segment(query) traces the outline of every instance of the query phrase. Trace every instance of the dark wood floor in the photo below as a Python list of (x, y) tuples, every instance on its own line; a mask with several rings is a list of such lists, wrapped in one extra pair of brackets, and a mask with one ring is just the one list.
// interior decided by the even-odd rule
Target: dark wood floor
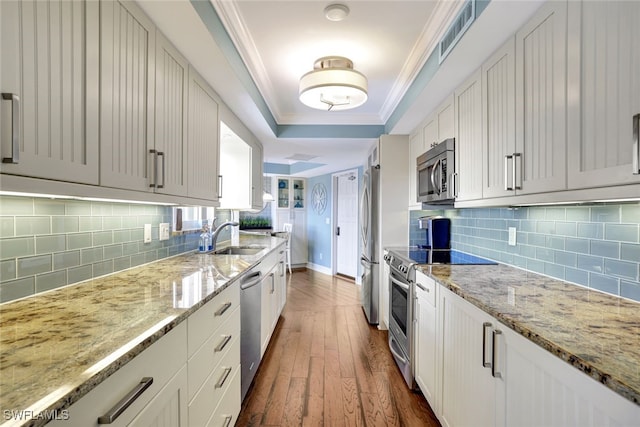
[(422, 394), (408, 390), (387, 348), (387, 333), (369, 325), (366, 320), (359, 301), (359, 287), (351, 281), (308, 271), (294, 271), (288, 282), (288, 300), (252, 386), (243, 404), (237, 426), (440, 426)]

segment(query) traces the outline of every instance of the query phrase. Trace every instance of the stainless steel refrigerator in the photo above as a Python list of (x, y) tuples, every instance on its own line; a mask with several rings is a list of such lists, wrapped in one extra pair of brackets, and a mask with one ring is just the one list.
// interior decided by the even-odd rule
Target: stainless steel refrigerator
[(369, 167), (364, 173), (360, 204), (360, 236), (361, 254), (360, 261), (363, 268), (362, 273), (361, 301), (366, 318), (370, 324), (379, 324), (379, 261), (379, 250), (380, 240), (378, 222), (379, 208), (379, 184), (380, 176), (379, 165)]

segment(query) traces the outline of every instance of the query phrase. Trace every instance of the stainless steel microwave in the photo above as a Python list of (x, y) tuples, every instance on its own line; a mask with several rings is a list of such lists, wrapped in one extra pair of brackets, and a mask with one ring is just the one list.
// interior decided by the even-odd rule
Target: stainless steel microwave
[(452, 205), (455, 198), (455, 142), (453, 138), (442, 141), (417, 158), (417, 201), (428, 204), (444, 205), (448, 204)]

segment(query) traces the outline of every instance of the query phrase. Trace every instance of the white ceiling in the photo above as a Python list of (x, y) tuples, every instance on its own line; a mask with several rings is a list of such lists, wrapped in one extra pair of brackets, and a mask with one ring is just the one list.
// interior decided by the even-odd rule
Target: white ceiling
[[(462, 4), (459, 0), (434, 1), (422, 0), (399, 1), (365, 0), (340, 1), (351, 9), (345, 21), (333, 22), (325, 19), (323, 9), (333, 1), (311, 0), (210, 0), (225, 29), (251, 78), (268, 109), (266, 116), (239, 67), (222, 36), (212, 33), (210, 21), (187, 0), (150, 1), (142, 0), (138, 3), (158, 26), (214, 88), (229, 107), (264, 145), (265, 162), (291, 164), (301, 161), (287, 158), (298, 155), (316, 156), (308, 162), (324, 165), (296, 174), (307, 178), (364, 164), (374, 138), (342, 138), (328, 127), (302, 125), (388, 125), (390, 118)], [(412, 95), (414, 99), (400, 119), (394, 121), (389, 133), (409, 133), (449, 93), (532, 14), (542, 2), (493, 0), (428, 84)], [(330, 55), (346, 56), (354, 62), (354, 68), (367, 76), (369, 83), (369, 99), (364, 105), (353, 110), (329, 112), (311, 109), (298, 101), (298, 84), (300, 76), (311, 70), (316, 59)], [(305, 128), (306, 138), (285, 138), (274, 135), (272, 119), (278, 124)]]

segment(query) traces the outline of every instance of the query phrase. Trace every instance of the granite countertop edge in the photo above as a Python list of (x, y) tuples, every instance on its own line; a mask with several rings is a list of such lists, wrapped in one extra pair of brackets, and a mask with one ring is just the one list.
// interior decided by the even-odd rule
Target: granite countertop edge
[[(255, 267), (265, 258), (287, 242), (283, 240), (277, 244), (272, 246), (258, 258), (254, 256), (242, 257), (244, 259), (252, 259), (251, 264), (239, 274), (231, 278), (221, 286), (205, 296), (192, 306), (155, 330), (150, 332), (128, 351), (89, 377), (83, 380), (64, 395), (44, 409), (40, 410), (38, 415), (57, 413), (68, 408), (94, 389), (145, 350), (187, 319), (191, 315), (232, 285), (248, 271)], [(23, 427), (39, 427), (45, 425), (53, 419), (37, 416), (23, 422), (7, 421), (1, 424), (0, 427), (18, 426)], [(170, 257), (171, 258), (188, 255), (195, 256), (202, 255), (195, 250)], [(141, 267), (148, 267), (170, 258), (154, 261)], [(221, 244), (219, 250), (231, 245), (227, 244)], [(82, 282), (71, 286), (83, 286)], [(111, 273), (110, 276), (119, 273)]]
[[(533, 331), (522, 321), (515, 319), (466, 293), (462, 287), (457, 285), (449, 279), (444, 279), (426, 269), (417, 266), (421, 271), (452, 292), (498, 320), (504, 325), (556, 356), (565, 362), (581, 371), (596, 381), (602, 384), (618, 394), (636, 404), (640, 406), (640, 390), (637, 390), (618, 379), (556, 343)], [(516, 268), (500, 264), (508, 268)], [(579, 286), (567, 282), (563, 282), (575, 286)]]

